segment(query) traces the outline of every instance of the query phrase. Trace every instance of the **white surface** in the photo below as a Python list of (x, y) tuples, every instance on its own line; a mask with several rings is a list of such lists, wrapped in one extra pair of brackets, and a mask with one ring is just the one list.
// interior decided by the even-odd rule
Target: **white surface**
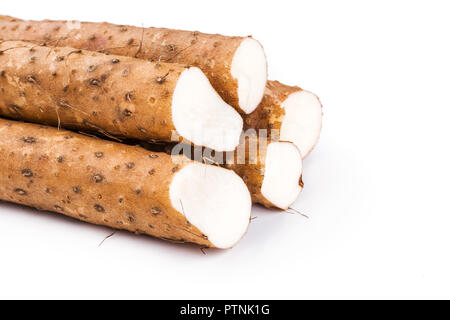
[(234, 55), (231, 66), (231, 74), (234, 79), (237, 79), (238, 86), (239, 107), (247, 114), (253, 112), (257, 107), (263, 98), (267, 77), (268, 68), (265, 53), (259, 42), (251, 38), (247, 38), (241, 42)]
[(269, 60), (269, 77), (291, 84), (297, 84), (318, 94), (324, 106), (324, 121), (322, 137), (317, 147), (304, 164), (305, 189), (294, 207), (311, 217), (272, 212), (258, 208), (253, 211), (254, 220), (247, 235), (236, 248), (225, 252), (208, 250), (206, 257), (196, 246), (182, 246), (121, 232), (97, 246), (111, 230), (8, 204), (0, 204), (0, 298), (450, 298), (450, 215), (449, 194), (450, 80), (449, 3), (443, 1), (259, 1), (257, 7), (250, 1), (207, 2), (195, 1), (145, 2), (131, 1), (115, 5), (107, 1), (89, 1), (67, 2), (60, 6), (51, 1), (2, 1), (1, 13), (28, 18), (71, 18), (172, 27), (230, 34), (251, 34), (263, 43)]
[(300, 150), (303, 158), (307, 157), (313, 149), (317, 143), (321, 133), (323, 113), (322, 106), (317, 96), (308, 91), (303, 90), (292, 93), (281, 105), (284, 109), (285, 114), (283, 118), (280, 130), (280, 140), (293, 142)]
[(211, 85), (208, 79), (200, 69), (195, 67), (188, 68), (179, 76), (172, 100), (172, 119), (176, 130), (181, 136), (198, 145), (204, 146), (219, 151), (233, 151), (238, 145), (243, 126), (243, 119), (235, 109), (223, 101)]
[(261, 194), (271, 203), (281, 209), (288, 209), (298, 198), (303, 188), (298, 184), (302, 175), (302, 157), (299, 149), (293, 142), (273, 142), (268, 145), (265, 158), (264, 177), (261, 189)]
[(249, 226), (252, 204), (250, 193), (243, 180), (235, 172), (219, 167), (195, 163), (186, 166), (176, 173), (170, 186), (170, 197), (172, 205), (177, 211), (185, 216), (188, 221), (202, 232), (216, 248), (232, 248), (244, 236)]

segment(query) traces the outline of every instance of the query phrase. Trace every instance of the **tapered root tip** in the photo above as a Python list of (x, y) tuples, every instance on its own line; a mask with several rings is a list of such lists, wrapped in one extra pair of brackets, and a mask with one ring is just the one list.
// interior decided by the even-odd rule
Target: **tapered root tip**
[(249, 225), (251, 206), (251, 199), (250, 194), (243, 180), (232, 171), (218, 167), (192, 163), (182, 168), (174, 177), (170, 186), (170, 199), (174, 208), (186, 217), (189, 222), (200, 230), (216, 248), (226, 249), (234, 246), (245, 234)]
[(295, 202), (302, 190), (302, 186), (300, 185), (300, 181), (302, 174), (302, 159), (300, 151), (293, 143), (287, 142), (273, 142), (268, 145), (265, 161), (265, 172), (261, 192), (264, 197), (271, 203), (278, 208), (286, 210)]
[(280, 140), (293, 142), (301, 151), (303, 159), (309, 155), (319, 139), (322, 126), (322, 106), (317, 96), (307, 91), (299, 91), (290, 95), (282, 104), (285, 111), (285, 115), (282, 122), (280, 133)]
[(231, 68), (231, 73), (234, 79), (236, 79), (238, 83), (238, 90), (239, 106), (244, 112), (248, 114), (254, 111), (261, 101), (263, 97), (267, 79), (267, 62), (264, 50), (258, 41), (251, 38), (246, 38), (241, 43), (234, 55)]
[(233, 151), (239, 143), (239, 139), (243, 126), (243, 121), (239, 113), (229, 105), (224, 102), (213, 88), (207, 78), (199, 68), (192, 67), (183, 71), (179, 78), (173, 95), (172, 104), (172, 120), (179, 135), (193, 143), (200, 146), (204, 146), (219, 151)]

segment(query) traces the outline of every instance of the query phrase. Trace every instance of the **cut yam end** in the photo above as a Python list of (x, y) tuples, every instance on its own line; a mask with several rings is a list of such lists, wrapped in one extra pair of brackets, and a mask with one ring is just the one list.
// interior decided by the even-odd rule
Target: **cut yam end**
[(178, 133), (185, 138), (197, 145), (204, 146), (219, 151), (231, 151), (235, 149), (239, 143), (239, 139), (243, 126), (243, 120), (237, 111), (229, 105), (224, 102), (213, 88), (207, 78), (199, 68), (191, 67), (182, 72), (179, 78), (173, 95), (172, 106), (172, 119)]
[(218, 167), (194, 163), (186, 166), (175, 175), (170, 186), (170, 197), (173, 207), (186, 217), (187, 220), (201, 231), (215, 247), (224, 249), (233, 247), (245, 234), (249, 225), (251, 208), (251, 199), (250, 194), (243, 180), (236, 174), (232, 171)]
[(287, 142), (273, 142), (268, 145), (265, 161), (265, 172), (261, 192), (264, 197), (278, 208), (287, 209), (295, 202), (302, 190), (300, 185), (300, 181), (302, 174), (302, 159), (300, 151), (293, 143)]
[(307, 91), (299, 91), (292, 94), (281, 104), (285, 111), (285, 115), (282, 122), (280, 133), (280, 140), (293, 142), (300, 150), (303, 158), (304, 158), (311, 152), (318, 140), (320, 135), (322, 124), (322, 106), (317, 96)]
[(234, 55), (231, 68), (231, 75), (238, 81), (238, 90), (239, 106), (244, 112), (248, 114), (254, 111), (261, 101), (263, 97), (267, 79), (267, 63), (265, 54), (263, 49), (259, 42), (251, 38), (247, 38), (241, 42), (241, 43)]

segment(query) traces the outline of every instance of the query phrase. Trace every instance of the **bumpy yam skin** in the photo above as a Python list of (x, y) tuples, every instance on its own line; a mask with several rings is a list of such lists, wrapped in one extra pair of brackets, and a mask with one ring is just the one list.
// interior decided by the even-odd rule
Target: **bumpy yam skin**
[(117, 55), (128, 56), (158, 62), (180, 63), (198, 67), (205, 73), (214, 88), (225, 101), (240, 111), (237, 91), (238, 83), (232, 76), (230, 71), (234, 54), (245, 37), (229, 37), (216, 34), (206, 34), (195, 31), (194, 32), (161, 28), (144, 28), (103, 23), (95, 23), (72, 21), (26, 21), (7, 17), (0, 21), (0, 40), (14, 40), (33, 41), (39, 44), (45, 44), (49, 46), (64, 46), (87, 50), (104, 52)]
[(294, 86), (289, 86), (276, 81), (268, 81), (266, 86), (264, 95), (262, 100), (258, 107), (250, 114), (243, 116), (244, 120), (244, 129), (268, 129), (269, 131), (273, 129), (280, 130), (281, 128), (282, 121), (285, 115), (285, 112), (281, 105), (292, 93), (303, 90), (301, 88)]
[[(245, 145), (242, 141), (238, 149), (242, 146), (247, 146), (242, 154), (245, 155), (245, 162), (243, 158), (239, 159), (240, 154), (236, 151), (234, 153), (234, 157), (227, 157), (226, 160), (225, 168), (232, 170), (242, 178), (248, 187), (253, 203), (258, 203), (263, 205), (268, 208), (277, 208), (274, 204), (269, 201), (262, 195), (261, 190), (264, 178), (265, 168), (265, 161), (267, 148), (267, 144), (262, 141), (260, 141), (257, 135), (250, 135), (245, 137)], [(250, 152), (250, 145), (257, 144), (258, 154), (252, 158)], [(229, 161), (229, 159), (233, 159), (233, 161)]]
[(168, 240), (197, 243), (204, 246), (213, 247), (203, 234), (188, 222), (184, 216), (173, 208), (169, 196), (169, 188), (174, 174), (188, 162), (174, 164), (170, 156), (164, 153), (155, 153), (139, 148), (93, 138), (54, 128), (0, 119), (0, 199), (48, 211), (52, 211), (90, 223), (129, 231), (139, 234), (145, 234)]
[(171, 141), (172, 132), (175, 128), (172, 122), (171, 106), (173, 93), (179, 77), (186, 67), (178, 64), (153, 63), (127, 57), (108, 55), (70, 48), (60, 47), (56, 48), (39, 46), (26, 42), (7, 41), (0, 44), (0, 114), (6, 117), (56, 126), (60, 124), (64, 127), (83, 130), (91, 130), (111, 135), (146, 140), (156, 140)]

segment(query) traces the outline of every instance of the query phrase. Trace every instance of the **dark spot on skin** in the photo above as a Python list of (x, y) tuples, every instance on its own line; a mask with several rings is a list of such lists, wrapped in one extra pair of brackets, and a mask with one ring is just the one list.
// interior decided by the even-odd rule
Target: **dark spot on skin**
[(18, 188), (17, 188), (13, 191), (19, 195), (25, 196), (26, 194), (27, 196), (27, 192), (25, 190)]
[(26, 95), (27, 94), (23, 91), (20, 91), (19, 94), (20, 97), (25, 97)]
[(95, 174), (93, 177), (93, 179), (95, 183), (99, 183), (103, 182), (104, 178), (101, 174)]
[(123, 198), (119, 198), (119, 203), (123, 203)]
[(158, 77), (157, 76), (156, 81), (158, 84), (163, 84), (165, 81), (165, 77)]
[(126, 109), (125, 110), (124, 109), (122, 113), (125, 117), (129, 117), (133, 114), (132, 113), (130, 110)]
[(57, 104), (59, 107), (68, 109), (72, 107), (71, 106), (70, 103), (66, 100), (60, 99), (62, 100), (59, 100), (58, 99)]
[(176, 50), (176, 46), (173, 44), (169, 44), (167, 47), (169, 51), (174, 52)]
[(139, 189), (138, 189), (136, 190), (135, 191), (136, 195), (141, 195), (142, 193), (143, 192)]
[(19, 113), (22, 109), (22, 108), (14, 104), (10, 104), (9, 106), (8, 104), (8, 109), (9, 109), (14, 112), (17, 113)]
[(101, 81), (103, 82), (107, 81), (105, 80), (110, 76), (107, 74), (102, 74), (101, 77)]
[(179, 167), (175, 167), (173, 168), (172, 169), (173, 174), (174, 173), (178, 171), (179, 169)]
[(37, 78), (33, 75), (27, 75), (25, 79), (26, 79), (27, 82), (37, 84), (35, 83), (39, 83), (38, 82)]
[(101, 212), (101, 213), (105, 212), (105, 210), (101, 205), (97, 204), (96, 205), (95, 203), (94, 208), (97, 212)]
[(129, 67), (128, 67), (124, 69), (122, 73), (122, 77), (128, 77), (130, 73), (131, 72)]
[(155, 173), (155, 169), (150, 169), (152, 170), (148, 171), (149, 175), (153, 175)]
[(137, 220), (136, 219), (133, 213), (129, 212), (126, 215), (126, 219), (129, 223), (133, 223)]
[(3, 69), (0, 73), (1, 77), (3, 77), (4, 78), (6, 74), (6, 73)]
[(117, 64), (121, 61), (120, 60), (116, 58), (117, 59), (114, 59), (110, 62), (113, 64)]
[(23, 142), (31, 144), (36, 143), (36, 139), (33, 137), (30, 136), (22, 138)]
[(58, 211), (64, 211), (64, 210), (61, 206), (57, 205), (55, 205), (54, 208)]
[(89, 80), (89, 84), (92, 86), (100, 86), (101, 83), (100, 80), (94, 78)]
[(58, 163), (60, 163), (64, 162), (64, 157), (63, 156), (59, 156), (57, 159)]
[(150, 229), (154, 229), (154, 226), (150, 224), (148, 225)]
[(130, 38), (127, 43), (128, 46), (129, 44), (129, 46), (133, 44), (134, 43), (134, 39), (132, 38)]
[(67, 92), (68, 88), (69, 90), (69, 85), (66, 85), (65, 87), (64, 85), (63, 92)]
[(158, 207), (154, 207), (151, 209), (151, 213), (156, 216), (160, 214), (161, 214), (162, 210)]
[(133, 97), (132, 92), (127, 92), (125, 96), (125, 101), (131, 102)]
[(51, 190), (48, 188), (46, 188), (45, 192), (49, 194), (51, 194)]
[(87, 70), (88, 72), (92, 72), (96, 70), (97, 68), (97, 66), (95, 65), (90, 65)]
[(128, 30), (127, 27), (123, 26), (120, 26), (120, 27), (119, 31), (122, 32), (126, 32)]
[(96, 37), (95, 35), (91, 35), (88, 39), (89, 41), (93, 41), (97, 38)]
[(77, 186), (73, 187), (73, 192), (77, 194), (80, 194), (81, 192), (81, 187)]
[(56, 71), (52, 72), (51, 76), (52, 75), (54, 77), (56, 77), (57, 74)]
[(93, 101), (98, 101), (99, 100), (99, 96), (98, 95), (94, 95), (92, 98)]
[(33, 177), (33, 172), (29, 169), (23, 169), (21, 172), (24, 177), (28, 178)]
[(66, 58), (63, 56), (58, 56), (56, 59), (57, 62), (60, 62), (64, 60)]
[(81, 54), (82, 52), (82, 50), (80, 49), (76, 50), (75, 50), (69, 53), (68, 56), (72, 54)]
[(133, 169), (135, 167), (135, 163), (134, 162), (130, 162), (126, 164), (127, 169)]
[(86, 119), (84, 119), (83, 118), (82, 123), (87, 126), (93, 127), (95, 128), (96, 126), (92, 123)]
[(105, 155), (104, 154), (103, 152), (96, 152), (95, 155), (95, 157), (100, 158), (101, 158)]

